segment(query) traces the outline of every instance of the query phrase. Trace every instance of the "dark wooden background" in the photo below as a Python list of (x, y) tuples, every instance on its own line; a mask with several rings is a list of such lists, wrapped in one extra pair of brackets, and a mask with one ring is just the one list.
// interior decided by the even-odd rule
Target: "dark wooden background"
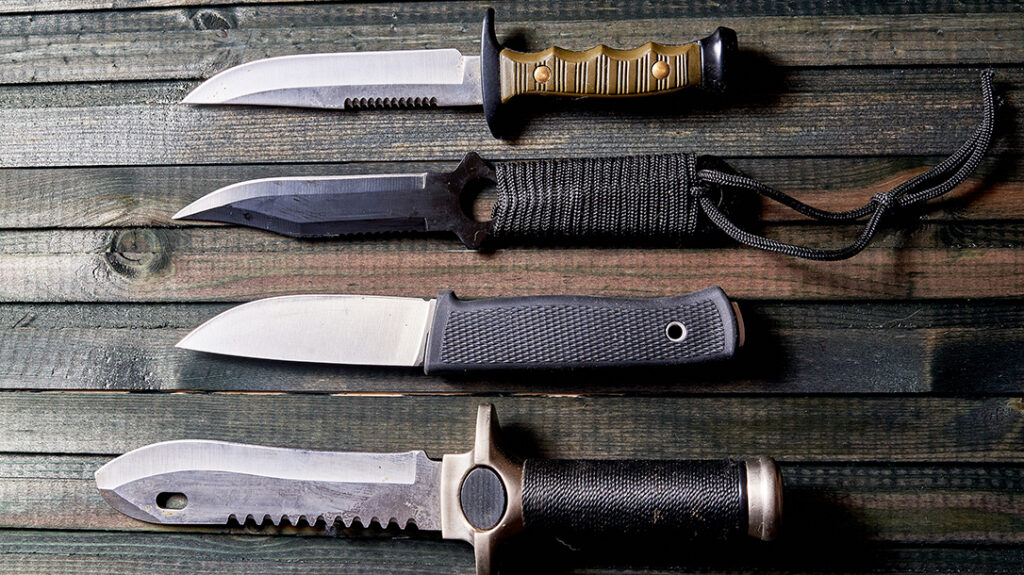
[[(786, 523), (779, 543), (705, 553), (645, 554), (624, 566), (596, 554), (574, 554), (548, 570), (860, 573), (1021, 573), (1024, 569), (1024, 181), (1019, 110), (1024, 99), (1024, 10), (1021, 3), (935, 0), (847, 3), (829, 1), (617, 3), (544, 0), (497, 5), (498, 35), (529, 49), (688, 42), (724, 24), (737, 30), (745, 56), (745, 78), (727, 101), (689, 93), (634, 106), (603, 102), (539, 102), (516, 142), (490, 139), (480, 109), (341, 112), (184, 106), (177, 102), (201, 80), (227, 67), (267, 56), (313, 52), (449, 47), (475, 52), (486, 2), (335, 4), (183, 0), (4, 0), (0, 2), (0, 429), (0, 573), (472, 573), (472, 552), (464, 544), (388, 533), (336, 539), (274, 528), (168, 529), (136, 522), (109, 508), (96, 492), (91, 473), (111, 457), (147, 443), (178, 438), (206, 438), (340, 450), (427, 450), (432, 457), (469, 448), (476, 404), (494, 402), (519, 454), (548, 457), (716, 457), (764, 453), (778, 457), (786, 478)], [(816, 205), (845, 210), (942, 159), (967, 137), (980, 118), (978, 71), (991, 66), (1007, 105), (1000, 114), (1000, 139), (977, 175), (950, 197), (890, 223), (866, 252), (843, 263), (808, 263), (730, 245), (717, 249), (655, 249), (513, 246), (487, 256), (467, 251), (449, 237), (307, 242), (227, 226), (175, 224), (169, 218), (178, 208), (224, 184), (259, 176), (451, 169), (467, 150), (491, 160), (680, 151), (711, 153)], [(466, 297), (536, 294), (669, 295), (715, 285), (738, 299), (749, 324), (748, 345), (732, 365), (668, 372), (444, 380), (411, 370), (304, 366), (206, 356), (172, 348), (186, 331), (233, 304), (271, 295), (310, 292), (430, 296), (447, 287)], [(807, 224), (766, 205), (767, 232), (783, 239), (833, 246), (850, 240), (855, 228)]]

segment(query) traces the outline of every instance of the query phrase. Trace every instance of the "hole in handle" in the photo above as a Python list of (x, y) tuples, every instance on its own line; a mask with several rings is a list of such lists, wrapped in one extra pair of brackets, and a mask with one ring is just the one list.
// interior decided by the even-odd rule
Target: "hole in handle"
[(183, 493), (173, 492), (162, 492), (157, 495), (156, 500), (156, 505), (162, 509), (178, 510), (183, 509), (188, 505), (188, 499)]
[(665, 329), (665, 334), (670, 341), (677, 342), (683, 341), (687, 335), (687, 329), (681, 322), (673, 321), (668, 323)]

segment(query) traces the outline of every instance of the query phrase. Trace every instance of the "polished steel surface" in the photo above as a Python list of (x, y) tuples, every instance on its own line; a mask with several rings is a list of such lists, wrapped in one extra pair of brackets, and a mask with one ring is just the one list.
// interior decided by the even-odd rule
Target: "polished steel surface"
[[(387, 454), (312, 451), (199, 440), (179, 440), (145, 446), (118, 457), (95, 472), (96, 483), (104, 498), (119, 511), (139, 520), (165, 524), (224, 524), (231, 520), (296, 524), (301, 518), (312, 525), (322, 520), (328, 527), (339, 521), (349, 527), (357, 518), (362, 525), (395, 523), (404, 529), (411, 520), (420, 530), (441, 530), (440, 476), (442, 463), (428, 459), (423, 451)], [(174, 496), (175, 505), (165, 504), (170, 494)]]
[(208, 79), (187, 95), (183, 102), (193, 104), (231, 104), (266, 105), (337, 109), (371, 107), (466, 106), (482, 104), (479, 56), (464, 56), (456, 49), (338, 53), (283, 56), (255, 61), (228, 69)]
[(347, 295), (297, 295), (262, 299), (232, 308), (207, 321), (179, 341), (176, 347), (204, 352), (278, 360), (361, 365), (414, 366), (422, 364), (427, 336), (434, 311), (434, 300), (411, 298)]
[(781, 475), (775, 462), (770, 458), (762, 456), (746, 460), (746, 481), (749, 525), (748, 530), (748, 535), (767, 541), (773, 540), (776, 536), (781, 521), (782, 509), (782, 482)]

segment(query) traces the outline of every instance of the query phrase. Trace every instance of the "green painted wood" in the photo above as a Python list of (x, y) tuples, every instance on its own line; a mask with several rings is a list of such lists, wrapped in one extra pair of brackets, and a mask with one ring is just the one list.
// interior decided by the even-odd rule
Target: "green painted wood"
[(0, 393), (0, 452), (115, 454), (156, 441), (198, 437), (231, 441), (260, 441), (271, 445), (361, 451), (425, 449), (432, 457), (469, 448), (477, 405), (493, 400), (509, 433), (508, 448), (525, 456), (611, 458), (696, 458), (765, 453), (787, 462), (840, 461), (1024, 462), (1024, 411), (1020, 397), (962, 398), (905, 397), (591, 397), (582, 395), (484, 398), (461, 395), (403, 396), (371, 394), (305, 395), (73, 393)]
[(528, 379), (514, 373), (460, 378), (426, 376), (418, 369), (299, 364), (227, 357), (176, 349), (172, 346), (191, 329), (231, 306), (224, 304), (88, 304), (7, 304), (0, 307), (0, 389), (163, 390), (436, 393), (562, 393), (755, 394), (954, 393), (987, 394), (1022, 393), (1024, 373), (1019, 357), (1024, 348), (1024, 310), (1018, 301), (967, 304), (938, 302), (856, 304), (740, 301), (747, 337), (737, 361), (681, 370), (663, 370), (624, 379), (620, 373), (596, 372), (533, 375)]

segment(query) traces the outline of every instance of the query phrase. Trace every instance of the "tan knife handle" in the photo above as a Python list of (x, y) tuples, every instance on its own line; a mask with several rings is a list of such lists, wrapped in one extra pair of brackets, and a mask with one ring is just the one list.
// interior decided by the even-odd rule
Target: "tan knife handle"
[(552, 47), (540, 52), (526, 53), (505, 49), (499, 53), (501, 99), (503, 103), (518, 95), (537, 94), (568, 96), (619, 97), (662, 94), (701, 84), (702, 76), (701, 48), (699, 42), (678, 46), (666, 46), (652, 42), (631, 50), (618, 50), (601, 45), (586, 51), (578, 52)]

